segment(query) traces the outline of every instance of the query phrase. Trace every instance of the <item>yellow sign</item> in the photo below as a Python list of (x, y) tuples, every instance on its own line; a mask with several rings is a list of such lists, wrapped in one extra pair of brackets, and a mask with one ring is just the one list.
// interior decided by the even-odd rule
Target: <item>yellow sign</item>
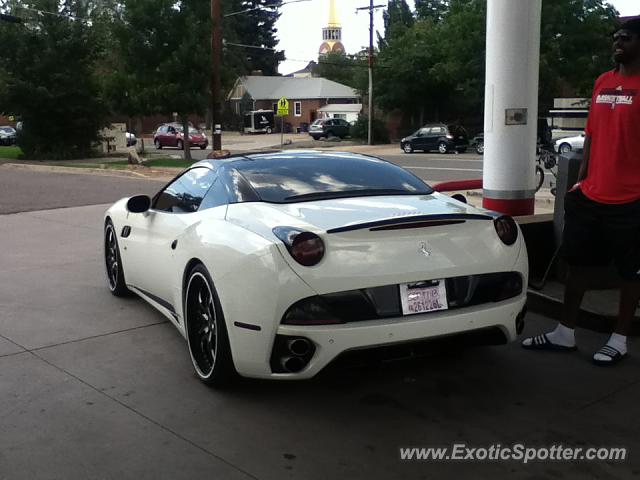
[(284, 97), (283, 97), (278, 101), (277, 108), (277, 116), (285, 116), (289, 114), (289, 104), (288, 100)]

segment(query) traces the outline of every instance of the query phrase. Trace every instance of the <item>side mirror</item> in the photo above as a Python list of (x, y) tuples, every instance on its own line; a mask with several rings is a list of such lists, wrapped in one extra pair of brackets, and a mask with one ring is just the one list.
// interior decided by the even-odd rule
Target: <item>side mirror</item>
[(151, 200), (149, 196), (145, 195), (137, 195), (130, 198), (127, 202), (127, 210), (132, 213), (143, 213), (148, 211), (151, 205)]
[(451, 198), (455, 199), (463, 203), (467, 204), (467, 200), (465, 196), (463, 194), (457, 193), (453, 195), (452, 194)]

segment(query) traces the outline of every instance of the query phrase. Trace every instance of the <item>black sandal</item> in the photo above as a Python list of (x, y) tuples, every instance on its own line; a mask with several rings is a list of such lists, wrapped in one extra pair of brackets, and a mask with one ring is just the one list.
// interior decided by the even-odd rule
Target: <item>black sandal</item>
[(524, 339), (520, 346), (526, 349), (533, 350), (556, 351), (574, 351), (578, 350), (576, 346), (565, 346), (552, 343), (548, 338), (546, 334), (542, 334), (532, 337), (528, 337), (533, 342), (529, 345), (524, 345)]
[[(627, 357), (627, 354), (623, 354), (616, 349), (608, 345), (604, 345), (601, 349), (596, 352), (592, 360), (595, 365), (602, 366), (610, 366), (614, 365), (618, 363), (622, 360)], [(595, 357), (596, 353), (610, 358), (610, 360), (604, 360), (596, 359)]]

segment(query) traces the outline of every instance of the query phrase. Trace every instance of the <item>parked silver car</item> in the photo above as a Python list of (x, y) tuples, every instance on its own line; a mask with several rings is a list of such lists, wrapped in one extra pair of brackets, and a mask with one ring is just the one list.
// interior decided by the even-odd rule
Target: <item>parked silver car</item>
[(12, 145), (16, 143), (16, 131), (13, 127), (9, 126), (0, 126), (0, 145), (4, 145), (7, 146)]
[(554, 150), (559, 153), (568, 153), (572, 151), (579, 150), (583, 149), (585, 136), (584, 132), (577, 136), (561, 138), (555, 141), (554, 146)]

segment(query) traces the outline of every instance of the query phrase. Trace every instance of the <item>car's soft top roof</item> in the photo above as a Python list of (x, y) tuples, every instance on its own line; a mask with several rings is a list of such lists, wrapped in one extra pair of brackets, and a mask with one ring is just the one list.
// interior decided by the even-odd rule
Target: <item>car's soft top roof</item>
[(205, 159), (192, 166), (206, 166), (216, 171), (219, 167), (231, 165), (236, 162), (257, 159), (264, 160), (262, 159), (271, 158), (275, 160), (285, 160), (294, 156), (297, 158), (319, 159), (326, 158), (334, 159), (339, 158), (344, 158), (370, 160), (374, 159), (382, 162), (386, 162), (386, 160), (364, 154), (349, 152), (327, 152), (318, 150), (308, 149), (293, 150), (277, 150), (249, 153), (233, 154), (227, 157), (219, 159)]

